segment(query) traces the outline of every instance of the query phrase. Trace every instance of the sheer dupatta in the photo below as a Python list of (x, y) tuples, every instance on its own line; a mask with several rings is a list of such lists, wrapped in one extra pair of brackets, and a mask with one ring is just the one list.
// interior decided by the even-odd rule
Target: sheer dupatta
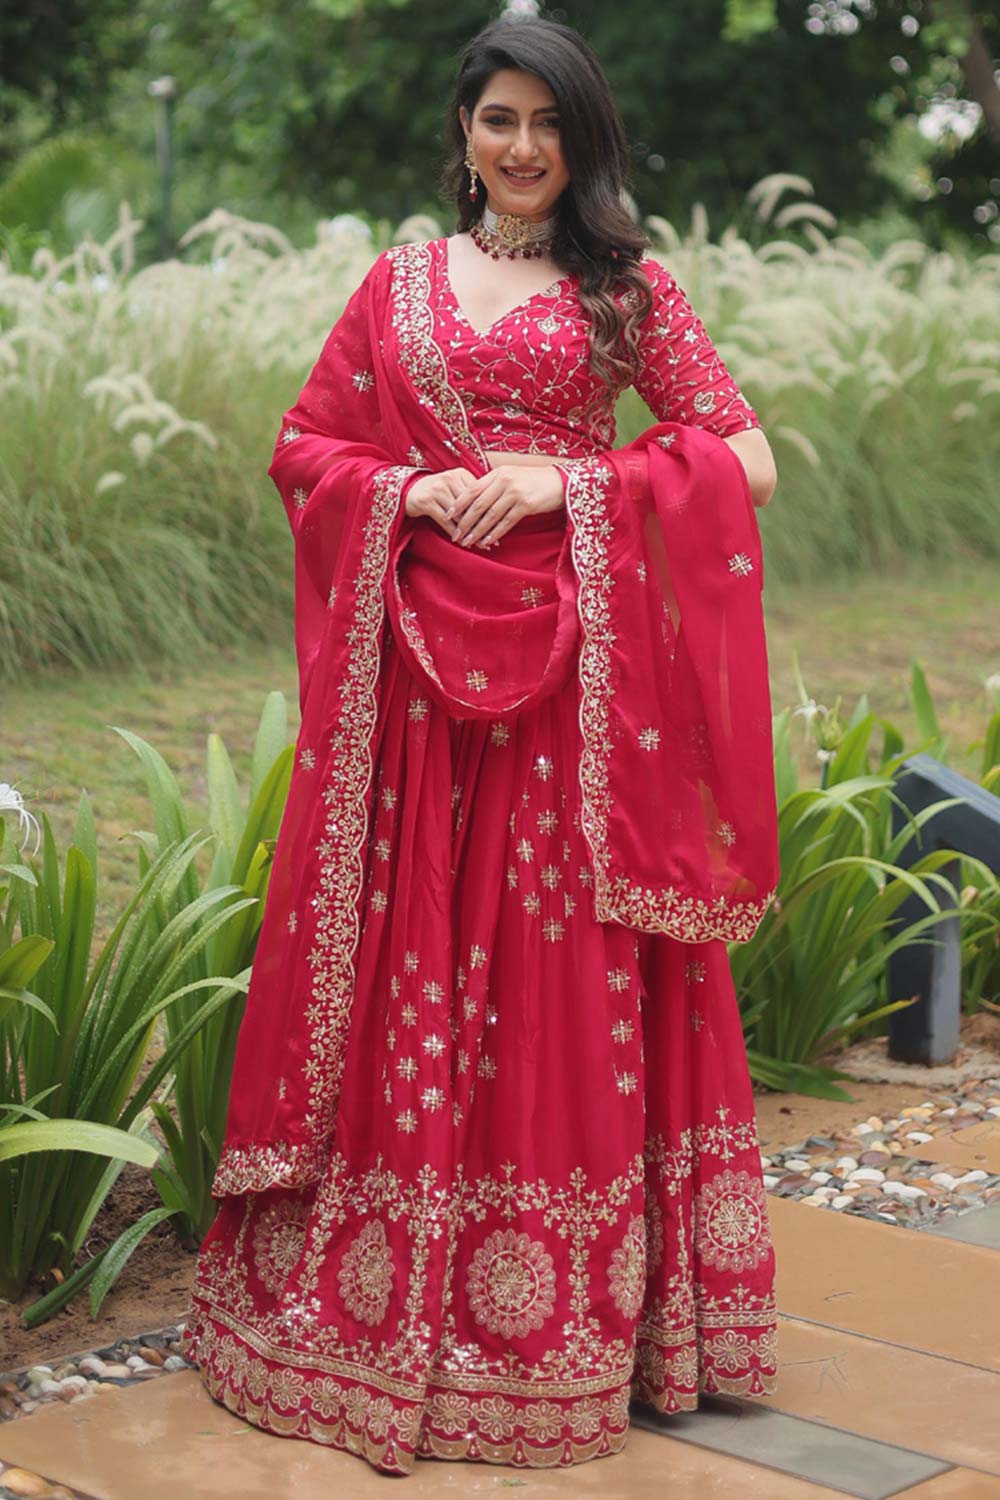
[(581, 738), (578, 808), (593, 859), (595, 918), (695, 942), (749, 939), (774, 896), (778, 873), (777, 831), (759, 533), (743, 465), (726, 443), (709, 432), (669, 422), (655, 424), (625, 448), (563, 463), (567, 521), (553, 571), (534, 568), (535, 544), (552, 552), (551, 517), (528, 518), (493, 554), (456, 546), (430, 520), (405, 517), (405, 493), (418, 472), (464, 465), (478, 475), (488, 466), (434, 335), (430, 249), (410, 243), (381, 254), (333, 331), (298, 401), (283, 420), (271, 469), (295, 534), (296, 625), (303, 721), (235, 1063), (225, 1138), (213, 1187), (216, 1196), (306, 1183), (320, 1176), (330, 1155), (348, 1034), (372, 792), (372, 748), (386, 617), (410, 663), (451, 713), (499, 718), (562, 687), (576, 670)]

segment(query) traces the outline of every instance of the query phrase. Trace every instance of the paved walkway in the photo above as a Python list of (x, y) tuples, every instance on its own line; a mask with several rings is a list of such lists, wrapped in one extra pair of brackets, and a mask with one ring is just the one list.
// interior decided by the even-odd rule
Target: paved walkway
[[(931, 1230), (911, 1230), (771, 1196), (769, 1206), (778, 1264), (780, 1391), (764, 1401), (704, 1397), (698, 1412), (661, 1417), (637, 1407), (624, 1451), (565, 1470), (545, 1471), (421, 1459), (401, 1487), (407, 1496), (481, 1495), (517, 1488), (530, 1500), (595, 1495), (611, 1500), (812, 1500), (843, 1494), (872, 1500), (1000, 1500), (1000, 1204), (970, 1211)], [(69, 1500), (79, 1495), (105, 1500), (323, 1500), (381, 1495), (399, 1476), (381, 1475), (355, 1456), (260, 1433), (210, 1399), (194, 1372), (183, 1372), (66, 1406), (56, 1405), (0, 1427), (0, 1459), (67, 1488), (37, 1491), (5, 1469), (12, 1492)], [(1000, 1120), (930, 1142), (934, 1160), (1000, 1171)]]

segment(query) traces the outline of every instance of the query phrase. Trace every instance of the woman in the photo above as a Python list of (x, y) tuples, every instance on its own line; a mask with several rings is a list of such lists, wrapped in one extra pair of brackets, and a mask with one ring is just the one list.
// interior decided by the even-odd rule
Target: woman
[[(419, 1455), (551, 1467), (617, 1452), (625, 1445), (630, 1395), (666, 1412), (696, 1408), (699, 1389), (755, 1396), (776, 1388), (774, 1268), (749, 1075), (725, 943), (751, 937), (776, 891), (777, 841), (757, 504), (774, 485), (766, 438), (688, 302), (624, 210), (625, 137), (598, 63), (571, 28), (528, 17), (491, 24), (462, 54), (447, 182), (459, 208), (457, 234), (383, 252), (351, 300), (279, 434), (271, 470), (295, 532), (302, 727), (235, 1064), (227, 1131), (213, 1188), (221, 1208), (201, 1250), (186, 1341), (210, 1393), (260, 1428), (358, 1452), (379, 1470), (408, 1474)], [(636, 442), (614, 450), (614, 395), (633, 380), (658, 419)]]

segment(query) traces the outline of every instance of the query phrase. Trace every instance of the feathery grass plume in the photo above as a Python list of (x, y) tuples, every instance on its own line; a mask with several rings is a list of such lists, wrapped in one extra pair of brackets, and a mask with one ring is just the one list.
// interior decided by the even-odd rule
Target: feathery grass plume
[[(65, 664), (184, 660), (207, 647), (292, 635), (292, 551), (286, 520), (266, 473), (281, 413), (293, 402), (333, 323), (381, 248), (442, 233), (435, 219), (418, 214), (374, 231), (352, 213), (319, 222), (314, 243), (299, 248), (274, 227), (217, 209), (186, 231), (179, 258), (136, 269), (135, 242), (141, 226), (125, 204), (115, 232), (101, 245), (85, 240), (67, 257), (39, 249), (27, 275), (0, 261), (0, 377), (6, 432), (0, 482), (0, 677)], [(899, 560), (997, 553), (995, 482), (1000, 452), (1000, 253), (961, 258), (905, 238), (876, 253), (854, 236), (840, 235), (804, 176), (772, 172), (747, 193), (747, 225), (710, 226), (701, 204), (683, 228), (654, 213), (643, 220), (656, 254), (684, 288), (774, 445), (780, 478), (771, 504), (759, 514), (771, 581), (842, 577)], [(649, 421), (636, 393), (626, 391), (619, 403), (618, 441), (624, 442)]]

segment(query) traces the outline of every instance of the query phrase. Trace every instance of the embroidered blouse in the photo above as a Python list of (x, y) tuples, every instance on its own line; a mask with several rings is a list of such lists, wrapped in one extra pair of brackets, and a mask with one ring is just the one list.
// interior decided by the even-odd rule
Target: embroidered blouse
[[(570, 458), (587, 457), (616, 444), (614, 401), (607, 396), (586, 423), (582, 411), (597, 389), (604, 395), (606, 388), (589, 366), (588, 318), (577, 294), (575, 276), (564, 276), (520, 303), (483, 331), (473, 328), (457, 303), (447, 271), (447, 236), (428, 243), (431, 254), (431, 296), (435, 340), (447, 358), (450, 383), (463, 400), (472, 430), (483, 448)], [(642, 371), (634, 386), (657, 420), (702, 427), (722, 437), (762, 424), (742, 393), (681, 288), (665, 267), (647, 252), (640, 263), (653, 288), (654, 304), (642, 327), (640, 345)]]

